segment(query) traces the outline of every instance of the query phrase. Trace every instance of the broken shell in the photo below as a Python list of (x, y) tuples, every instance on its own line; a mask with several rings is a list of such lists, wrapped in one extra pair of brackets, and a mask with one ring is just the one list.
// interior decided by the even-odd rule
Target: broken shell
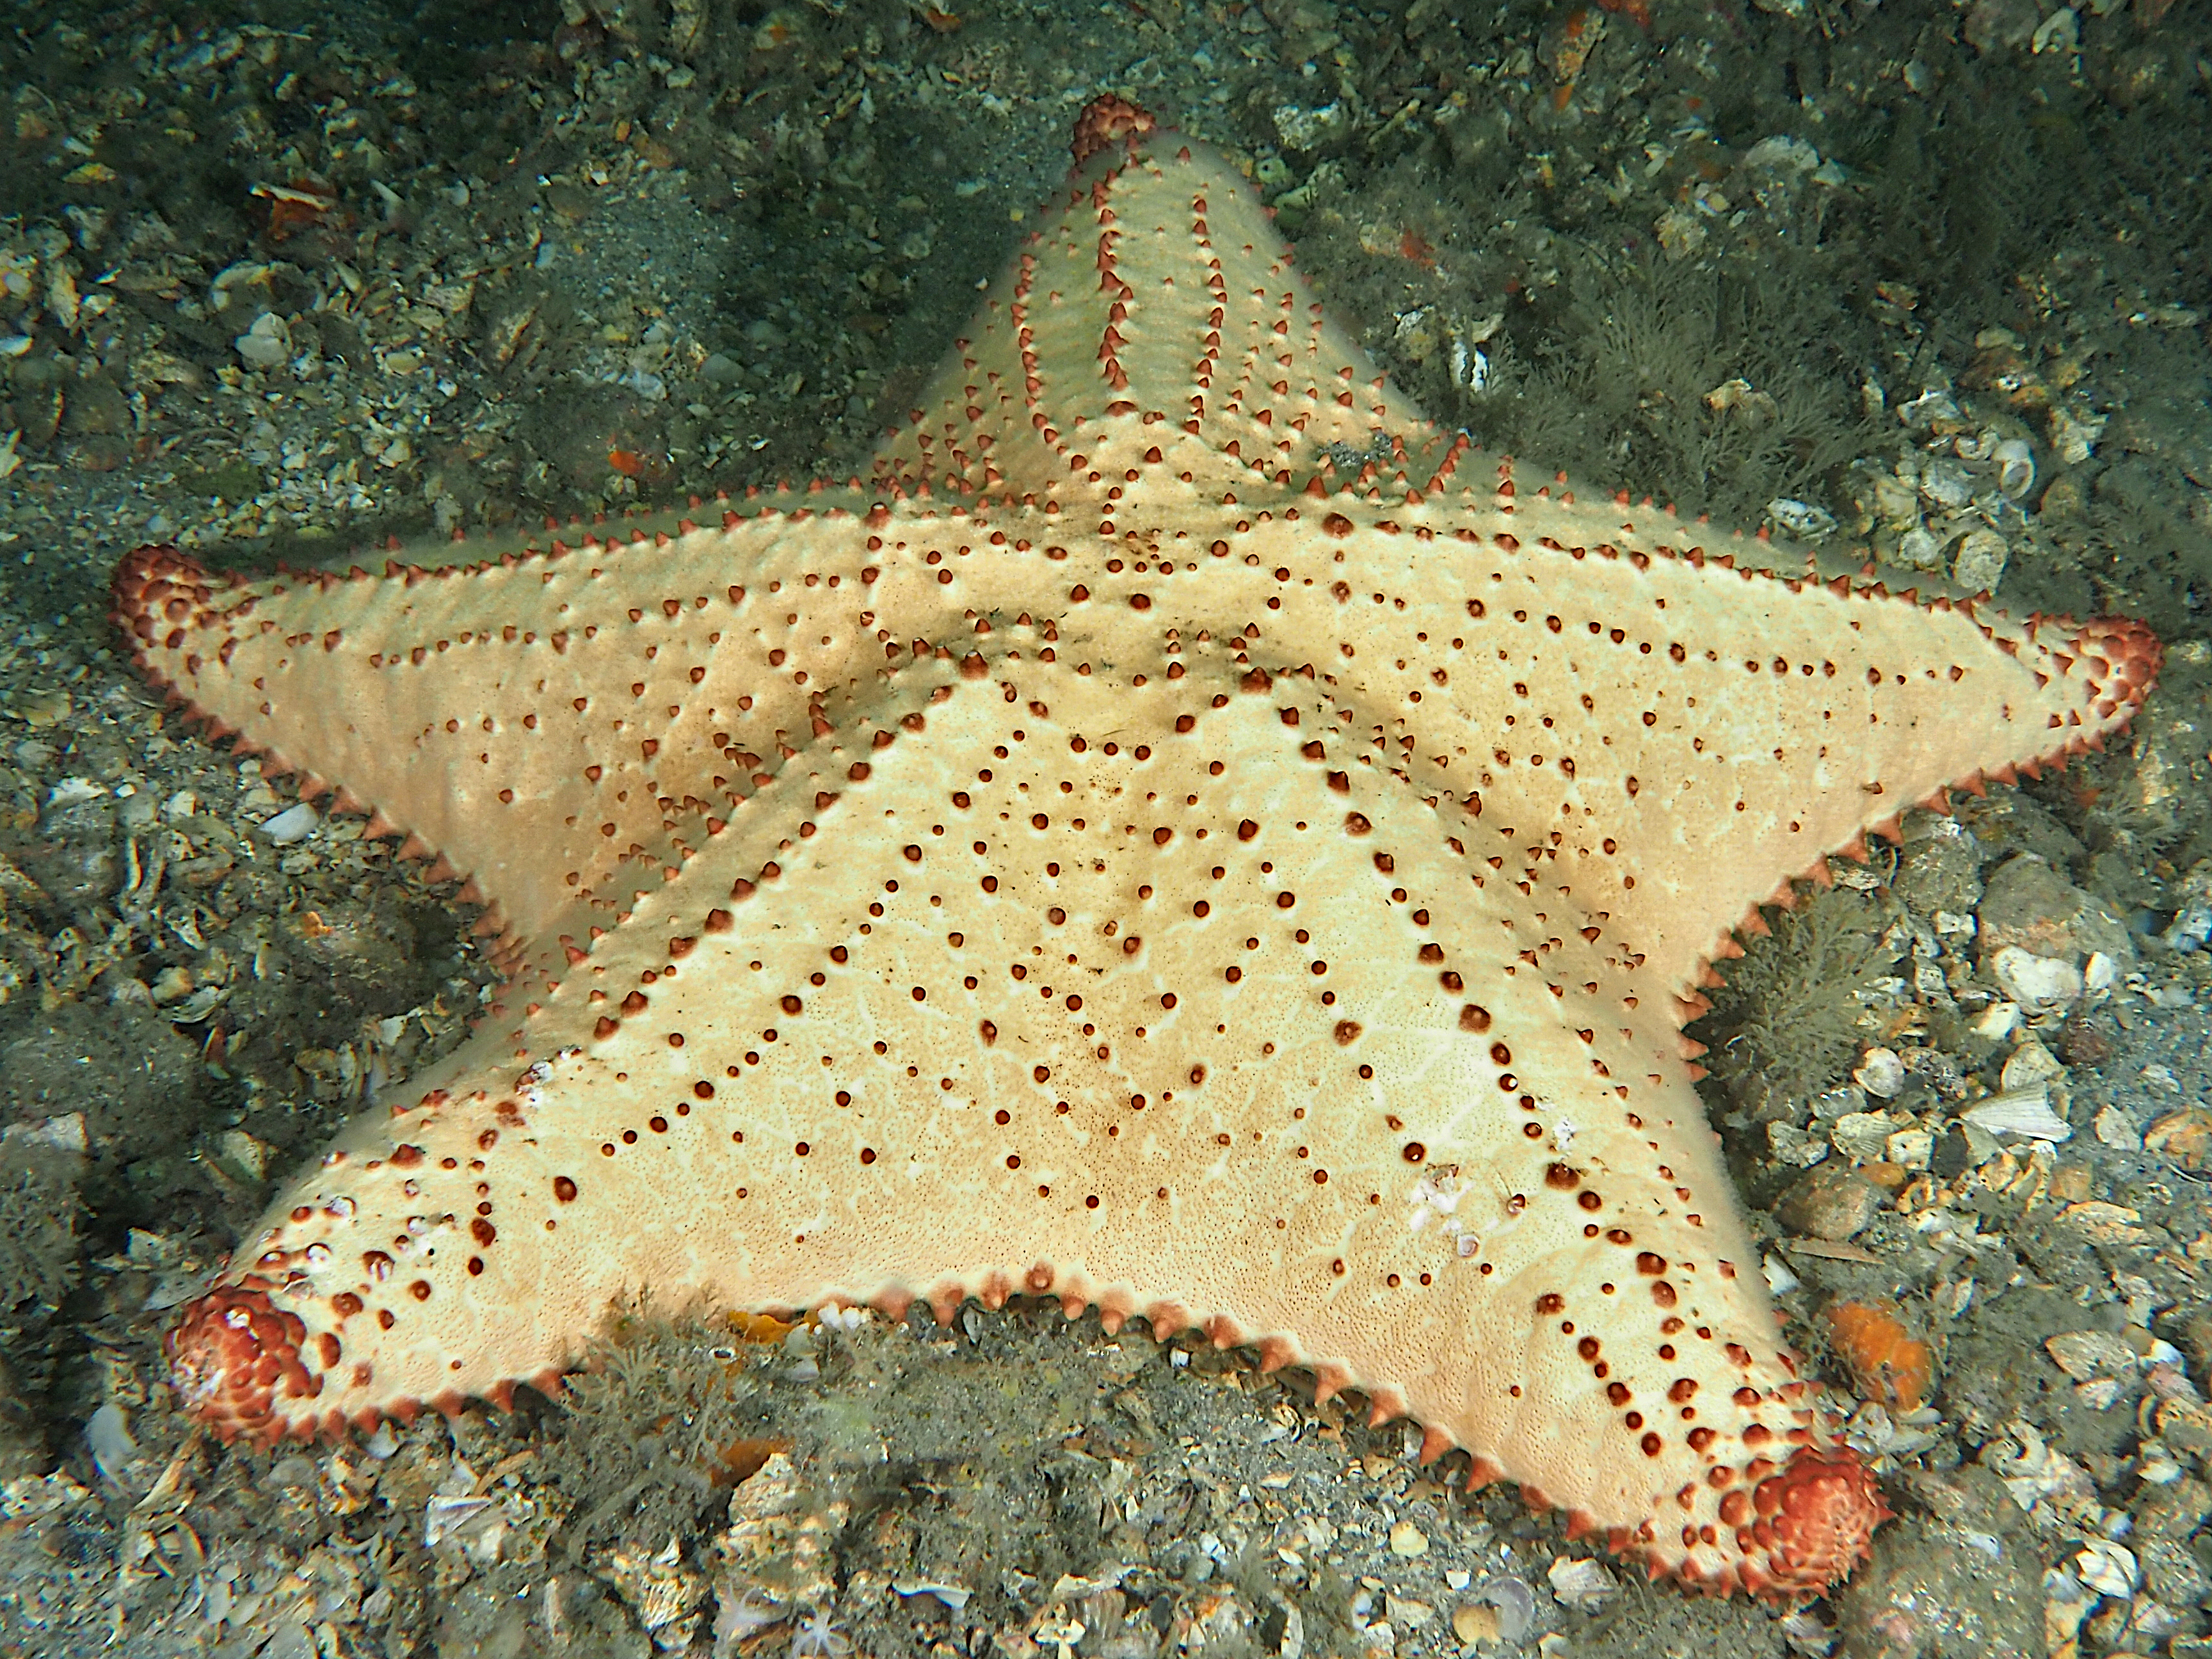
[(1573, 1559), (1562, 1556), (1554, 1559), (1547, 1575), (1555, 1597), (1567, 1608), (1583, 1613), (1595, 1610), (1619, 1591), (1619, 1583), (1602, 1563), (1589, 1558)]
[(2076, 1559), (2076, 1572), (2084, 1584), (2103, 1595), (2120, 1598), (2131, 1597), (2141, 1577), (2139, 1565), (2133, 1553), (2123, 1546), (2104, 1540), (2089, 1540)]
[(1951, 458), (1936, 457), (1931, 459), (1923, 469), (1920, 486), (1923, 495), (1945, 508), (1954, 509), (1966, 506), (1972, 497), (1972, 480), (1964, 465)]
[(708, 1593), (705, 1577), (684, 1564), (679, 1541), (672, 1534), (666, 1547), (649, 1557), (638, 1549), (618, 1549), (609, 1553), (601, 1575), (631, 1608), (646, 1632), (662, 1650), (681, 1651), (688, 1648), (703, 1617), (698, 1609)]
[(1905, 1069), (1901, 1057), (1893, 1049), (1884, 1047), (1874, 1047), (1866, 1050), (1860, 1066), (1852, 1073), (1853, 1080), (1869, 1095), (1885, 1099), (1893, 1098), (1899, 1092), (1905, 1081)]
[(436, 1495), (427, 1500), (422, 1546), (434, 1550), (444, 1539), (453, 1536), (479, 1519), (492, 1506), (493, 1499), (465, 1495)]
[(1791, 498), (1778, 497), (1766, 503), (1765, 514), (1790, 537), (1803, 540), (1819, 540), (1836, 532), (1838, 522), (1832, 514), (1819, 506)]
[(1978, 526), (1964, 534), (1953, 556), (1952, 575), (1954, 583), (1961, 591), (1971, 593), (1993, 592), (2005, 569), (2009, 549), (2003, 537), (1986, 526)]
[(2045, 1085), (2039, 1084), (2023, 1089), (2008, 1091), (1976, 1103), (1960, 1114), (1966, 1121), (1997, 1134), (2009, 1134), (2057, 1143), (2070, 1139), (2073, 1132), (2069, 1124), (2052, 1110)]
[(2137, 1370), (2137, 1356), (2124, 1340), (2110, 1333), (2089, 1330), (2058, 1334), (2046, 1340), (2044, 1346), (2054, 1363), (2075, 1381), (2087, 1381), (2103, 1376), (2130, 1377)]
[(2036, 1012), (2077, 1000), (2085, 989), (2081, 970), (2064, 960), (2040, 956), (2018, 945), (2006, 945), (1990, 958), (1990, 967), (2000, 986), (2011, 1000)]

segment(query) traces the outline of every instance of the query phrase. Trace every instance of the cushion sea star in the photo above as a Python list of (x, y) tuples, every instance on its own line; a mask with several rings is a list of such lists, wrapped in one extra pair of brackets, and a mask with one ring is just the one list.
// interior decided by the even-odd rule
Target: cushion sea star
[(205, 723), (468, 877), (511, 980), (491, 1018), (400, 1108), (359, 1121), (292, 1186), (171, 1338), (180, 1391), (220, 1431), (268, 1442), (554, 1381), (618, 1292), (780, 1307), (1045, 1297), (1168, 1332), (1191, 1324), (1423, 1424), (1428, 1455), (1453, 1448), (1685, 1583), (1801, 1594), (1846, 1573), (1887, 1510), (1793, 1370), (1694, 1091), (1688, 1018), (1735, 923), (1944, 785), (2031, 769), (2118, 730), (2148, 690), (2159, 650), (2140, 624), (2012, 619), (1973, 602), (1920, 604), (1850, 574), (1765, 575), (1766, 544), (1523, 481), (1422, 420), (1299, 288), (1263, 210), (1222, 160), (1103, 99), (1078, 125), (1076, 173), (870, 478), (726, 502), (703, 527), (677, 516), (489, 550), (471, 566), (235, 580), (167, 548), (140, 549), (117, 574), (117, 611), (145, 670)]

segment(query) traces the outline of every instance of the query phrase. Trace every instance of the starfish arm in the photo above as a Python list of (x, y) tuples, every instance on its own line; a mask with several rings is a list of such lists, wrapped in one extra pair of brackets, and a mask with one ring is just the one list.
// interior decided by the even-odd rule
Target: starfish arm
[[(472, 562), (342, 576), (304, 572), (252, 580), (218, 575), (170, 548), (142, 548), (117, 572), (116, 611), (144, 671), (198, 718), (281, 769), (304, 769), (307, 795), (327, 789), (473, 882), (527, 956), (551, 960), (556, 936), (585, 943), (674, 870), (773, 775), (830, 706), (882, 660), (863, 550), (870, 501), (833, 492), (698, 526), (676, 514), (563, 543), (556, 532), (493, 560), (466, 543), (443, 550)], [(792, 605), (806, 592), (806, 627)]]
[(1286, 467), (1310, 473), (1334, 446), (1363, 454), (1410, 442), (1433, 464), (1447, 441), (1395, 391), (1347, 331), (1324, 315), (1248, 181), (1212, 151), (1160, 145), (1133, 159), (1111, 148), (1078, 166), (1042, 228), (1026, 240), (1012, 267), (993, 288), (953, 356), (877, 459), (877, 482), (1038, 497), (1073, 489), (1095, 496), (1164, 454), (1205, 487), (1267, 487)]
[[(1388, 771), (1423, 797), (1448, 799), (1504, 841), (1486, 856), (1504, 878), (1602, 930), (1639, 967), (1645, 994), (1690, 999), (1730, 927), (1818, 865), (1946, 789), (2063, 761), (2124, 727), (2154, 683), (2160, 651), (2148, 629), (2128, 620), (2016, 619), (1968, 604), (1893, 593), (1869, 579), (1778, 575), (1751, 567), (1784, 556), (1769, 544), (1619, 502), (1515, 494), (1508, 463), (1495, 490), (1384, 503), (1347, 489), (1226, 528), (1225, 563), (1180, 599), (1194, 632), (1245, 633), (1255, 659), (1313, 684), (1303, 756), (1335, 777)], [(1132, 574), (1097, 595), (1109, 610), (1142, 580)]]

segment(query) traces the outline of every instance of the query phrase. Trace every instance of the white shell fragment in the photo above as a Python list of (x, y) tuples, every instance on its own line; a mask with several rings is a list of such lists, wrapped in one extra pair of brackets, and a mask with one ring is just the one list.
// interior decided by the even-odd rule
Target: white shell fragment
[(1902, 1059), (1893, 1048), (1876, 1047), (1867, 1050), (1858, 1068), (1852, 1073), (1853, 1080), (1869, 1095), (1885, 1099), (1895, 1097), (1904, 1085), (1905, 1070)]
[(1817, 505), (1792, 498), (1778, 497), (1767, 502), (1765, 510), (1767, 516), (1788, 535), (1799, 539), (1817, 541), (1836, 532), (1838, 523), (1833, 515)]
[(234, 339), (234, 344), (240, 357), (251, 367), (264, 368), (274, 368), (288, 361), (293, 352), (289, 330), (282, 316), (266, 311), (257, 319), (250, 329)]
[(2087, 1381), (2104, 1376), (2130, 1376), (2137, 1370), (2138, 1357), (2123, 1339), (2106, 1331), (2082, 1330), (2056, 1334), (2045, 1341), (2045, 1351), (2062, 1370), (2076, 1381)]
[(1856, 1112), (1843, 1115), (1831, 1127), (1830, 1136), (1838, 1151), (1863, 1163), (1884, 1158), (1889, 1136), (1910, 1120), (1902, 1118), (1893, 1120), (1887, 1114), (1878, 1112)]
[(2033, 1012), (2044, 1011), (2079, 999), (2084, 991), (2082, 971), (2063, 960), (2038, 955), (2017, 945), (2007, 945), (1996, 952), (1990, 966), (2000, 986), (2011, 999)]
[(2001, 1073), (2001, 1085), (2005, 1091), (2024, 1090), (2063, 1077), (2065, 1067), (2039, 1039), (2031, 1038), (2021, 1044), (2005, 1061)]
[(2002, 578), (2008, 558), (2008, 546), (2002, 537), (1984, 526), (1968, 532), (1961, 539), (1953, 557), (1952, 577), (1957, 586), (1966, 592), (1993, 592)]
[(2076, 1570), (2082, 1583), (2105, 1595), (2124, 1598), (2131, 1596), (2140, 1581), (2140, 1569), (2135, 1554), (2124, 1547), (2105, 1540), (2090, 1540), (2076, 1558)]
[(299, 802), (278, 813), (258, 826), (262, 834), (273, 842), (281, 846), (295, 844), (306, 839), (319, 826), (320, 820), (317, 809), (307, 802)]
[(1546, 1574), (1556, 1599), (1572, 1611), (1588, 1612), (1595, 1610), (1619, 1591), (1619, 1583), (1611, 1572), (1596, 1559), (1556, 1557)]
[(2008, 1134), (2061, 1144), (2071, 1139), (2073, 1131), (2069, 1124), (2052, 1110), (2046, 1087), (2039, 1084), (2024, 1089), (2010, 1090), (1971, 1106), (1960, 1115), (1967, 1122), (1997, 1134)]

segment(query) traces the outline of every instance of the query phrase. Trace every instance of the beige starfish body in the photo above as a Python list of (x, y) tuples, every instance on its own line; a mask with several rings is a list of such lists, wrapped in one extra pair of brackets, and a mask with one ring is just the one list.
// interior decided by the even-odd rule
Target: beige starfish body
[[(1397, 1413), (1686, 1581), (1802, 1591), (1841, 1574), (1885, 1512), (1866, 1473), (1826, 1435), (1778, 1339), (1680, 1035), (1732, 925), (1912, 801), (2073, 750), (2124, 724), (2155, 670), (2156, 647), (2136, 624), (2049, 623), (1727, 568), (1771, 550), (1650, 508), (1524, 490), (1398, 401), (1299, 286), (1263, 213), (1224, 162), (1111, 103), (1086, 116), (1078, 173), (870, 482), (728, 503), (718, 523), (641, 522), (454, 569), (222, 579), (168, 550), (141, 550), (118, 576), (118, 611), (148, 671), (209, 721), (437, 851), (490, 905), (512, 978), (493, 1018), (401, 1108), (360, 1121), (288, 1191), (173, 1340), (180, 1387), (226, 1433), (304, 1434), (556, 1378), (620, 1293), (787, 1308), (1036, 1295), (1248, 1344)], [(1380, 461), (1328, 468), (1329, 444)]]

